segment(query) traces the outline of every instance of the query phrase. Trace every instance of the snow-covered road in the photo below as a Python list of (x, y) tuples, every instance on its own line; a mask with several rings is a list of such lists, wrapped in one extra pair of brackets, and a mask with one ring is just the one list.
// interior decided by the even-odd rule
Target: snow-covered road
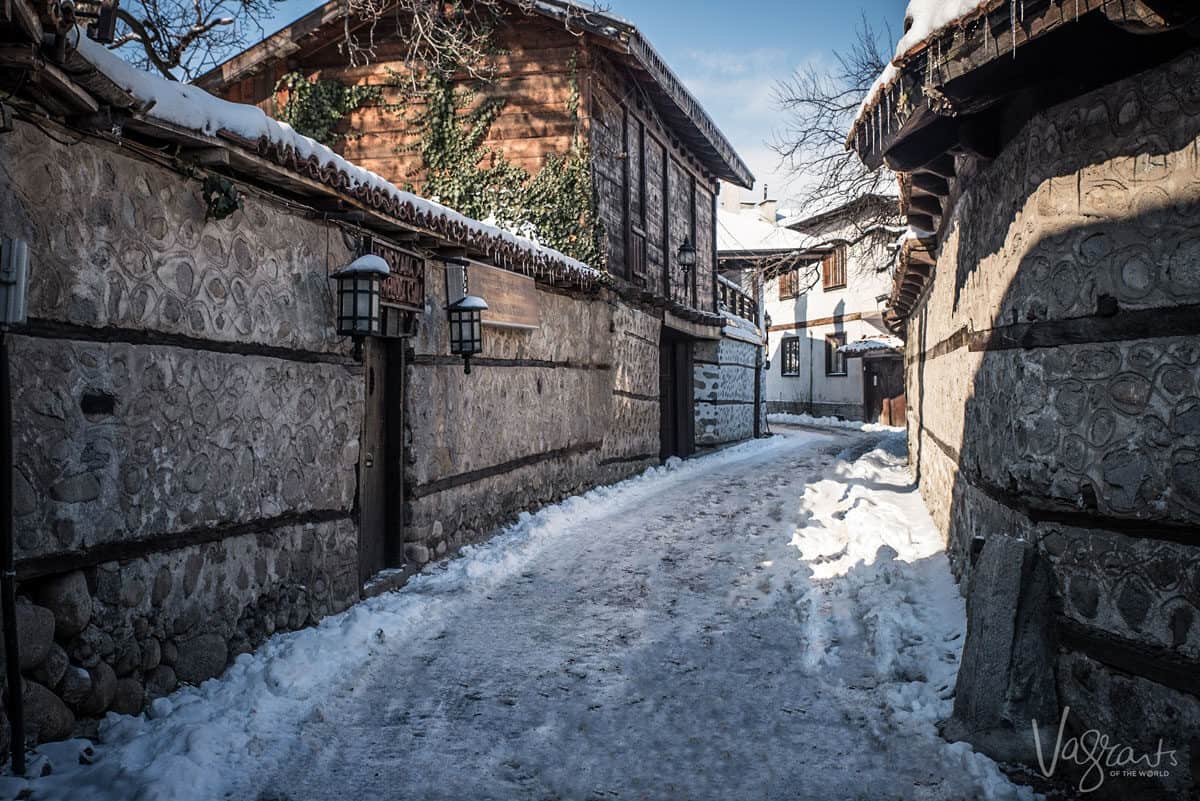
[(403, 590), (370, 600), (312, 630), (281, 636), (239, 661), (224, 677), (158, 702), (146, 718), (110, 718), (86, 765), (79, 764), (80, 740), (46, 749), (54, 773), (29, 783), (34, 798), (307, 801), (334, 799), (708, 799), (730, 801), (757, 799), (963, 799), (1031, 797), (1008, 783), (988, 759), (938, 739), (934, 723), (949, 714), (965, 614), (933, 525), (903, 466), (901, 434), (792, 429), (775, 437), (667, 468), (527, 516), (509, 531), (416, 579)]

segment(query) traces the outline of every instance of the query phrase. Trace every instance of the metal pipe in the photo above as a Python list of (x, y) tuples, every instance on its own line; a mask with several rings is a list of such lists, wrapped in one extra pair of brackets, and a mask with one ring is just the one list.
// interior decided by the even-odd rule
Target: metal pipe
[(0, 328), (0, 562), (0, 593), (3, 603), (3, 624), (8, 692), (7, 710), (11, 729), (11, 767), (14, 775), (25, 775), (25, 764), (23, 694), (18, 647), (18, 639), (15, 609), (15, 575), (12, 503), (13, 477), (12, 419), (9, 360), (4, 330)]

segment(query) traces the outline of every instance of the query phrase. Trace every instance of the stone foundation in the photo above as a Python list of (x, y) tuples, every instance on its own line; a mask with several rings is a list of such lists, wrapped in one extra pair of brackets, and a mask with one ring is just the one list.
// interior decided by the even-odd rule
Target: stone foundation
[(109, 711), (136, 715), (152, 699), (169, 694), (181, 683), (198, 684), (221, 673), (240, 654), (250, 652), (273, 633), (303, 628), (357, 601), (357, 527), (348, 520), (288, 526), (162, 552), (130, 561), (106, 562), (91, 568), (21, 582), (19, 651), (26, 685), (28, 736), (34, 741), (57, 740), (74, 733), (91, 734), (96, 720)]
[(767, 413), (808, 414), (815, 417), (834, 417), (846, 420), (862, 420), (864, 415), (863, 404), (835, 403), (815, 403), (784, 401), (767, 401), (766, 405)]

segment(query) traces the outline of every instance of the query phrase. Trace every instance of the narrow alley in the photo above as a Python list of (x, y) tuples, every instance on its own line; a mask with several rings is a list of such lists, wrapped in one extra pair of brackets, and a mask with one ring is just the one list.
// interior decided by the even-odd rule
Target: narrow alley
[(156, 701), (146, 717), (109, 717), (99, 742), (80, 757), (80, 739), (43, 747), (53, 772), (28, 784), (37, 798), (155, 799), (223, 798), (294, 801), (340, 798), (502, 799), (940, 799), (1032, 797), (1009, 783), (988, 758), (938, 738), (934, 723), (948, 716), (965, 627), (964, 608), (938, 536), (904, 466), (903, 434), (789, 427), (778, 436), (662, 468), (524, 517), (512, 529), (415, 579), (402, 590), (369, 600), (309, 630), (278, 636), (253, 655), (242, 655), (225, 676)]

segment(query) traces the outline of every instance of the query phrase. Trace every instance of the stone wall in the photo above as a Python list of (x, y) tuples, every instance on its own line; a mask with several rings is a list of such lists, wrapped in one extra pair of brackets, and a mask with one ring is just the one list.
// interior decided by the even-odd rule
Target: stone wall
[(348, 253), (338, 231), (251, 193), (244, 194), (244, 209), (219, 222), (206, 220), (200, 182), (131, 155), (129, 150), (89, 139), (67, 147), (21, 122), (0, 140), (0, 233), (28, 240), (31, 257), (29, 326), (8, 338), (13, 377), (16, 535), (21, 653), (30, 736), (56, 740), (110, 710), (130, 713), (182, 682), (197, 683), (220, 673), (236, 654), (249, 650), (272, 632), (306, 625), (357, 600), (357, 527), (353, 519), (362, 403), (362, 375), (333, 330), (327, 263), (343, 263)]
[[(448, 330), (441, 315), (426, 315), (421, 322), (408, 373), (406, 424), (410, 434), (406, 495), (410, 498), (406, 553), (418, 565), (479, 538), (518, 515), (603, 483), (623, 478), (659, 460), (658, 339), (662, 321), (621, 303), (598, 297), (575, 297), (539, 288), (539, 327), (533, 331), (484, 326), (484, 353), (473, 361), (472, 373), (465, 376), (460, 358), (448, 358)], [(430, 308), (444, 307), (445, 281), (439, 261), (426, 265)]]
[[(1194, 678), (1200, 671), (1200, 345), (1193, 306), (1200, 301), (1200, 244), (1194, 223), (1200, 216), (1200, 53), (1194, 51), (1167, 65), (1051, 109), (1035, 118), (993, 163), (978, 165), (960, 158), (959, 196), (942, 241), (932, 288), (909, 321), (907, 364), (910, 451), (932, 514), (946, 533), (953, 563), (972, 595), (988, 591), (972, 579), (972, 559), (987, 539), (1007, 536), (1032, 544), (1053, 575), (1053, 592), (1040, 624), (1057, 645), (1054, 684), (1059, 706), (1070, 706), (1072, 732), (1094, 728), (1142, 753), (1154, 751), (1160, 737), (1179, 762), (1156, 790), (1181, 797), (1198, 784), (1191, 773), (1200, 758), (1200, 704)], [(1104, 788), (1112, 796), (1135, 797), (1154, 789), (1154, 780), (1112, 780)], [(1029, 737), (1028, 720), (1012, 720), (1013, 737)]]
[(694, 349), (695, 371), (695, 435), (697, 447), (714, 446), (743, 440), (754, 437), (755, 393), (755, 376), (763, 377), (754, 367), (762, 346), (729, 337), (718, 340), (698, 341)]
[[(0, 233), (27, 239), (32, 257), (29, 326), (7, 338), (13, 365), (17, 538), (22, 658), (32, 737), (45, 741), (88, 730), (108, 710), (131, 714), (182, 683), (200, 683), (278, 630), (301, 628), (359, 599), (361, 471), (374, 446), (364, 428), (367, 371), (333, 329), (333, 299), (327, 274), (351, 256), (341, 230), (239, 184), (245, 208), (222, 221), (206, 221), (200, 181), (132, 155), (125, 147), (87, 140), (66, 148), (20, 122), (15, 132), (0, 135)], [(661, 312), (633, 307), (604, 291), (588, 294), (538, 286), (539, 324), (533, 331), (486, 327), (485, 348), (468, 376), (449, 349), (443, 264), (427, 262), (427, 305), (405, 355), (405, 556), (416, 567), (480, 538), (524, 512), (659, 463)], [(740, 363), (753, 364), (753, 347), (724, 341), (715, 353), (721, 384), (707, 400), (726, 401), (752, 392)], [(747, 421), (722, 409), (713, 442), (746, 436)]]

